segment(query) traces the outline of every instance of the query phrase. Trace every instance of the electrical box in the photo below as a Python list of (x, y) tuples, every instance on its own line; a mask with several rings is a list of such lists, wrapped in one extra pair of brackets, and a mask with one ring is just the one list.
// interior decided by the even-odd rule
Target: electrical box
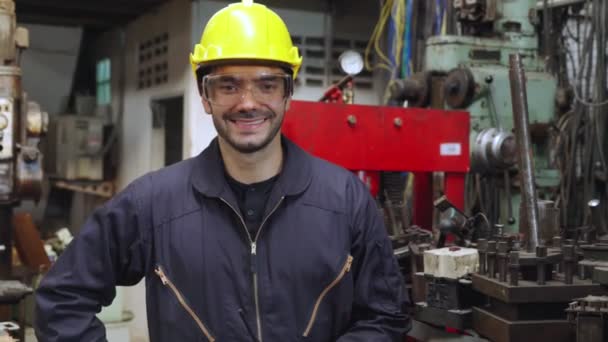
[(103, 133), (104, 123), (103, 118), (71, 115), (66, 115), (57, 117), (51, 121), (49, 139), (50, 173), (55, 177), (68, 180), (80, 180), (99, 181), (103, 180)]

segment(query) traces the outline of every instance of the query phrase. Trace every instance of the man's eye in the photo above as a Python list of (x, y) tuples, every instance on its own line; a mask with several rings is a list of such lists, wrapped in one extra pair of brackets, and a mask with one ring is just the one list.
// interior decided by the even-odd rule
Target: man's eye
[(266, 82), (262, 84), (262, 89), (265, 90), (273, 90), (277, 88), (277, 84), (273, 82)]
[(225, 85), (220, 85), (220, 90), (227, 92), (231, 92), (236, 90), (236, 86), (227, 84), (223, 84)]

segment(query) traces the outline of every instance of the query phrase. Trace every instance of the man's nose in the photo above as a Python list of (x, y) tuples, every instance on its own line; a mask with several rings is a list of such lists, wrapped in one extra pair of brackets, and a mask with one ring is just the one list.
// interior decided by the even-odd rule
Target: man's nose
[(244, 88), (242, 92), (240, 100), (237, 104), (237, 110), (240, 111), (250, 111), (253, 109), (257, 109), (260, 105), (256, 99), (254, 95), (254, 93), (251, 88)]

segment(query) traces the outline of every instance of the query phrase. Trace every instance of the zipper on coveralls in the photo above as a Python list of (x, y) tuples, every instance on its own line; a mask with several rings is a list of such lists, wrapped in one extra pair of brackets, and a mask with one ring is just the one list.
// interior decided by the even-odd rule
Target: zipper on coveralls
[(251, 248), (251, 261), (250, 265), (251, 269), (254, 294), (254, 300), (256, 315), (257, 337), (259, 342), (263, 342), (262, 336), (261, 317), (260, 312), (258, 288), (257, 269), (257, 241), (264, 226), (267, 221), (273, 214), (284, 200), (285, 196), (282, 196), (278, 202), (268, 215), (263, 220), (254, 239), (252, 239), (251, 235), (242, 216), (240, 214), (228, 201), (220, 197), (221, 200), (229, 207), (230, 207), (240, 220), (249, 240)]

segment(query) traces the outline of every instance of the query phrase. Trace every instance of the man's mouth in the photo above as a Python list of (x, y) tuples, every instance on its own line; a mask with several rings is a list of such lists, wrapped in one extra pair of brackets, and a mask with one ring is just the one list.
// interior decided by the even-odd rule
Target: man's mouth
[(239, 125), (248, 126), (254, 126), (259, 125), (265, 122), (268, 118), (262, 117), (263, 118), (243, 119), (245, 118), (232, 119), (228, 120), (235, 124)]

